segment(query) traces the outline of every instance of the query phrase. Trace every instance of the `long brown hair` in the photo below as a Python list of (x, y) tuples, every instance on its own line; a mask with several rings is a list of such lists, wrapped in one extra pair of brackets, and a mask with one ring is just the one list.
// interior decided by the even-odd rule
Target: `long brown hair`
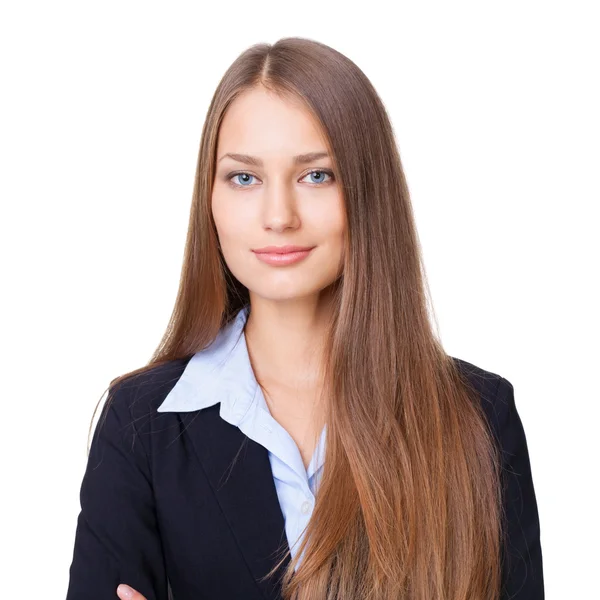
[[(202, 131), (182, 273), (174, 310), (164, 337), (147, 365), (112, 380), (111, 389), (124, 380), (172, 360), (189, 357), (209, 345), (220, 330), (249, 300), (248, 290), (235, 279), (222, 258), (210, 208), (219, 126), (230, 103), (243, 92), (261, 85), (283, 98), (300, 99), (321, 125), (333, 156), (334, 174), (343, 191), (348, 225), (343, 274), (334, 292), (334, 312), (326, 339), (324, 399), (328, 424), (325, 465), (313, 513), (296, 557), (291, 561), (282, 581), (285, 600), (365, 599), (374, 600), (496, 600), (499, 596), (502, 509), (499, 454), (479, 401), (452, 358), (444, 352), (436, 329), (431, 322), (430, 296), (407, 185), (392, 127), (381, 99), (363, 72), (348, 58), (321, 42), (290, 36), (273, 44), (259, 43), (244, 51), (226, 71), (211, 101)], [(295, 572), (299, 555), (303, 561)]]

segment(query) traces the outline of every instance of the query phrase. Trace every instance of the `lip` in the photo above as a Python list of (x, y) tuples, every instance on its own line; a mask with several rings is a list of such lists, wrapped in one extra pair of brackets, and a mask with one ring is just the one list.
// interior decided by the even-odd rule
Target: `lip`
[(304, 247), (296, 245), (286, 245), (284, 246), (268, 246), (261, 248), (252, 250), (256, 253), (281, 254), (295, 252), (301, 252), (308, 251), (312, 249), (312, 247)]
[(272, 252), (254, 251), (257, 258), (261, 261), (274, 266), (282, 266), (296, 263), (306, 258), (311, 252), (313, 248), (309, 248), (298, 251)]

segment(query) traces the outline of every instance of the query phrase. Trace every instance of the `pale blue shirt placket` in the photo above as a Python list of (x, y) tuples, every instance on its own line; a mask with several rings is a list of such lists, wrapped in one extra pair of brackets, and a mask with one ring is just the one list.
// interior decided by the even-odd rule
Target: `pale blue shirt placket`
[[(302, 457), (295, 441), (283, 426), (272, 417), (262, 391), (252, 374), (251, 379), (239, 380), (245, 383), (237, 391), (233, 390), (228, 403), (222, 404), (221, 417), (235, 425), (246, 435), (267, 449), (275, 485), (285, 522), (285, 529), (292, 557), (296, 555), (299, 544), (313, 511), (316, 493), (323, 470), (324, 451), (326, 440), (326, 426), (324, 426), (308, 467), (305, 469)], [(236, 353), (236, 357), (243, 357), (247, 352), (243, 335), (239, 340), (240, 348)], [(253, 392), (248, 387), (249, 381), (254, 388)]]

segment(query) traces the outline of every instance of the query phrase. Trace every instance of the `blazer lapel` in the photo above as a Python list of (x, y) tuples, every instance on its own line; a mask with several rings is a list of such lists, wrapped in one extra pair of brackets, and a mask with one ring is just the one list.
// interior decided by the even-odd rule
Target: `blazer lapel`
[(267, 449), (245, 435), (241, 430), (222, 419), (219, 414), (219, 404), (203, 410), (188, 420), (187, 415), (185, 430), (191, 439), (197, 456), (214, 490), (216, 497), (237, 540), (244, 558), (258, 586), (267, 600), (279, 600), (281, 589), (279, 580), (290, 560), (288, 555), (285, 562), (271, 579), (260, 581), (277, 562), (278, 552), (289, 549), (285, 528), (285, 524), (273, 478)]

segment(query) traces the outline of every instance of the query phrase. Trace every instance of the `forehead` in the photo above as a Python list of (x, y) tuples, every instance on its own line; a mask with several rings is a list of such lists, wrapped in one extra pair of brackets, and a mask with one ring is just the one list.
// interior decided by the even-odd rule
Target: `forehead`
[(217, 152), (219, 156), (227, 152), (242, 152), (267, 158), (293, 155), (327, 148), (327, 143), (323, 132), (319, 124), (307, 108), (297, 99), (284, 98), (260, 87), (242, 93), (227, 109), (220, 127), (217, 146)]

